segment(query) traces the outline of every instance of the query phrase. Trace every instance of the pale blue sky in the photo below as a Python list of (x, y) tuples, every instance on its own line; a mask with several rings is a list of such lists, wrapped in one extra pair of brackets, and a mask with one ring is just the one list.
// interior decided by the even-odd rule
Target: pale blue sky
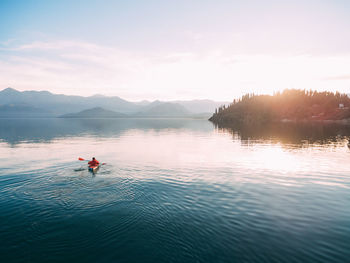
[(350, 91), (350, 1), (161, 1), (11, 1), (0, 0), (0, 89), (10, 86), (20, 90), (36, 89), (69, 94), (90, 95), (96, 93), (120, 96), (129, 99), (184, 99), (199, 98), (230, 99), (248, 92), (267, 93), (286, 88), (306, 88), (310, 89)]

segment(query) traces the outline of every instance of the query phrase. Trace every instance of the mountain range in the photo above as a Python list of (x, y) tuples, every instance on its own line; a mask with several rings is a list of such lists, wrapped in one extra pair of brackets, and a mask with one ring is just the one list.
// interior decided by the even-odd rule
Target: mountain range
[(165, 102), (157, 100), (152, 102), (146, 100), (138, 102), (134, 102), (128, 101), (116, 96), (111, 97), (100, 95), (96, 95), (87, 97), (79, 96), (71, 96), (60, 94), (56, 94), (46, 91), (18, 91), (12, 88), (6, 88), (0, 92), (0, 117), (58, 117), (60, 116), (70, 118), (81, 116), (106, 117), (175, 117), (198, 116), (210, 116), (213, 111), (218, 107), (224, 104), (228, 104), (228, 102), (218, 102), (210, 100), (170, 101)]
[(100, 107), (97, 107), (89, 109), (76, 113), (73, 113), (65, 114), (61, 116), (58, 117), (62, 118), (120, 118), (127, 117), (127, 115), (126, 114), (114, 112), (115, 111), (106, 110)]

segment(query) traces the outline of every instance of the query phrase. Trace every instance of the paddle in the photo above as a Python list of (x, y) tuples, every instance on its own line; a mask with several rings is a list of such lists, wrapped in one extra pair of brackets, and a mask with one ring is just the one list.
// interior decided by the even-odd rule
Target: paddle
[[(79, 157), (78, 160), (81, 161), (88, 161), (90, 160), (86, 160), (83, 158)], [(106, 165), (106, 163), (101, 163), (103, 164), (99, 164), (102, 165)]]

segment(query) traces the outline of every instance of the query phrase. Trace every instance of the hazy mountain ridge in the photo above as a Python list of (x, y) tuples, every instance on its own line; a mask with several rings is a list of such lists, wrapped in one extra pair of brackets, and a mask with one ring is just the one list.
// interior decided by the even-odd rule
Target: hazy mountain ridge
[(173, 103), (167, 102), (163, 103), (159, 102), (161, 103), (156, 103), (147, 108), (142, 111), (135, 114), (135, 116), (146, 117), (182, 117), (189, 116), (191, 113), (183, 106), (177, 103)]
[[(0, 105), (25, 105), (41, 110), (35, 111), (29, 110), (25, 117), (32, 115), (34, 117), (45, 115), (46, 116), (61, 116), (65, 114), (78, 113), (85, 110), (100, 107), (106, 110), (112, 111), (116, 113), (145, 117), (156, 116), (186, 116), (190, 114), (198, 115), (203, 115), (204, 113), (213, 112), (215, 108), (228, 103), (226, 102), (217, 102), (209, 100), (177, 101), (170, 101), (166, 102), (157, 100), (152, 102), (145, 100), (138, 102), (131, 102), (116, 96), (112, 97), (103, 96), (98, 94), (90, 97), (64, 95), (62, 94), (56, 94), (46, 91), (25, 91), (21, 92), (11, 88), (0, 91)], [(0, 107), (0, 116), (6, 116), (6, 111)], [(158, 106), (161, 108), (153, 108)], [(172, 113), (170, 108), (172, 108)]]
[(99, 107), (97, 107), (81, 111), (80, 112), (67, 114), (60, 116), (60, 118), (140, 118), (138, 117), (145, 118), (154, 118), (167, 117), (171, 118), (182, 117), (191, 117), (190, 112), (187, 111), (183, 106), (179, 104), (169, 103), (162, 103), (149, 108), (148, 107), (145, 111), (141, 111), (137, 113), (132, 114), (128, 114), (120, 113), (109, 110)]
[(34, 116), (39, 117), (50, 117), (55, 116), (50, 111), (35, 107), (31, 105), (25, 104), (6, 104), (4, 105), (0, 105), (0, 117), (30, 117), (34, 115)]
[(214, 112), (216, 108), (220, 106), (229, 104), (231, 102), (218, 102), (206, 99), (207, 100), (199, 100), (183, 101), (177, 100), (179, 101), (171, 101), (174, 103), (178, 103), (185, 107), (188, 111), (190, 111), (194, 113), (208, 113), (212, 114)]
[(76, 96), (69, 96), (61, 94), (55, 94), (45, 91), (26, 91), (20, 92), (10, 88), (8, 88), (0, 92), (0, 105), (4, 105), (14, 103), (22, 103), (27, 104), (53, 112), (53, 114), (58, 115), (85, 110), (85, 109), (95, 107), (106, 107), (112, 109), (110, 110), (125, 112), (135, 112), (138, 108), (138, 106), (132, 103), (117, 97), (112, 97), (92, 96), (88, 97)]
[(95, 107), (95, 108), (84, 110), (80, 112), (76, 113), (71, 113), (60, 116), (62, 118), (115, 118), (126, 117), (127, 115), (125, 114), (112, 111), (99, 107)]

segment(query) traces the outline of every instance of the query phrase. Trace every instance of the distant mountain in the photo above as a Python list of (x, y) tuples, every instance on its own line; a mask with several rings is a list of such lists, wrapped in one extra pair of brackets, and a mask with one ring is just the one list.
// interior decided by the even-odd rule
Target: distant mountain
[(92, 108), (75, 113), (64, 114), (59, 118), (121, 118), (119, 117), (128, 118), (158, 118), (162, 117), (167, 118), (185, 117), (198, 118), (207, 118), (209, 117), (208, 113), (204, 113), (196, 114), (191, 113), (179, 104), (174, 103), (154, 102), (151, 107), (146, 107), (141, 111), (137, 113), (133, 114), (129, 114), (119, 113), (112, 111), (99, 107)]
[[(116, 96), (112, 97), (103, 96), (98, 94), (90, 97), (76, 96), (70, 96), (59, 94), (54, 94), (47, 91), (25, 91), (21, 92), (12, 88), (8, 88), (0, 91), (0, 105), (8, 105), (12, 104), (17, 105), (27, 105), (36, 108), (41, 109), (42, 112), (49, 112), (51, 116), (59, 116), (70, 113), (83, 111), (89, 108), (100, 107), (113, 111), (130, 115), (149, 116), (153, 115), (154, 116), (184, 116), (189, 114), (202, 115), (205, 113), (211, 113), (218, 107), (224, 104), (229, 104), (226, 102), (217, 102), (209, 100), (175, 101), (166, 102), (157, 100), (152, 102), (144, 100), (139, 102), (133, 102), (127, 101)], [(177, 107), (173, 106), (169, 106), (169, 103), (178, 105)], [(151, 110), (151, 109), (158, 105), (160, 108)], [(169, 112), (172, 110), (168, 107), (172, 107), (173, 113)], [(183, 108), (179, 107), (180, 104)]]
[(156, 106), (158, 106), (164, 103), (165, 103), (167, 102), (162, 102), (158, 100), (156, 100), (147, 104), (143, 105), (143, 107), (141, 107), (139, 111), (143, 112), (147, 111), (152, 108)]
[(211, 113), (215, 111), (215, 109), (223, 105), (227, 105), (231, 103), (230, 102), (224, 101), (220, 102), (209, 100), (191, 100), (189, 101), (173, 101), (173, 103), (177, 103), (185, 107), (187, 110), (192, 112), (193, 113), (208, 113), (213, 114)]
[(167, 102), (163, 103), (157, 101), (152, 103), (145, 108), (140, 112), (137, 113), (133, 116), (142, 117), (185, 117), (190, 115), (191, 113), (183, 106), (177, 103), (173, 103)]
[(76, 96), (70, 96), (54, 94), (46, 91), (28, 91), (20, 92), (11, 88), (7, 88), (0, 92), (0, 105), (11, 104), (27, 104), (50, 111), (55, 115), (59, 115), (68, 113), (81, 111), (89, 107), (105, 107), (118, 112), (136, 112), (141, 107), (131, 102), (129, 102), (118, 97), (105, 97), (100, 95), (88, 97)]
[(143, 101), (134, 102), (134, 104), (142, 106), (146, 106), (150, 104), (152, 102), (145, 100), (141, 100)]
[(94, 108), (89, 109), (76, 113), (74, 113), (66, 114), (59, 117), (64, 118), (115, 118), (126, 117), (127, 115), (122, 113), (118, 113), (113, 111), (107, 110), (100, 107), (96, 107)]
[(26, 118), (31, 117), (52, 117), (53, 115), (51, 112), (40, 108), (34, 107), (30, 105), (24, 104), (8, 104), (4, 105), (0, 105), (0, 117), (4, 118), (5, 117), (6, 117)]
[(142, 107), (142, 111), (144, 111), (147, 109), (153, 108), (155, 106), (160, 105), (164, 103), (169, 103), (178, 104), (182, 106), (188, 111), (194, 114), (202, 113), (207, 113), (211, 115), (215, 110), (217, 108), (223, 105), (227, 105), (231, 103), (229, 102), (218, 102), (210, 100), (199, 100), (179, 101), (181, 100), (175, 101), (171, 101), (167, 102), (156, 100), (151, 103), (147, 104), (143, 109)]

